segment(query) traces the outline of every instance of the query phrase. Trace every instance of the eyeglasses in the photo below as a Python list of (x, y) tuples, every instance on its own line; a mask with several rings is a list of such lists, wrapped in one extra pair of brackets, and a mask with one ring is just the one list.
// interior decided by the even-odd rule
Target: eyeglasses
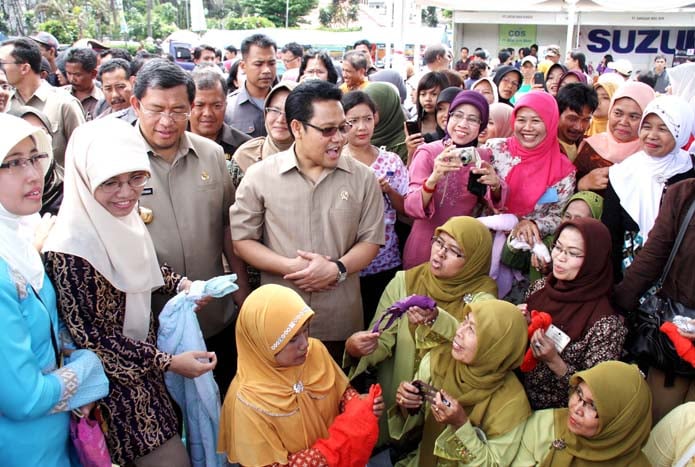
[(479, 117), (472, 115), (467, 115), (460, 111), (456, 111), (449, 114), (449, 120), (455, 123), (460, 123), (464, 121), (469, 124), (474, 126), (481, 124), (481, 120)]
[(559, 255), (564, 253), (568, 258), (577, 259), (584, 258), (584, 254), (580, 251), (574, 250), (564, 249), (559, 246), (555, 243), (552, 247), (552, 254), (559, 257)]
[(10, 92), (10, 93), (15, 91), (15, 89), (12, 85), (8, 84), (0, 84), (0, 89), (3, 91)]
[(160, 120), (165, 117), (169, 118), (174, 121), (178, 122), (182, 122), (188, 120), (190, 116), (190, 112), (180, 112), (176, 111), (174, 112), (170, 112), (156, 111), (145, 108), (140, 101), (140, 107), (144, 115), (148, 117), (153, 118)]
[(10, 61), (4, 61), (0, 60), (0, 68), (4, 67), (4, 65), (12, 64), (14, 65), (18, 65), (23, 64), (22, 62)]
[(47, 153), (39, 153), (26, 158), (16, 158), (4, 163), (0, 164), (0, 169), (6, 169), (10, 175), (17, 175), (28, 168), (30, 164), (35, 169), (44, 170), (48, 161), (49, 157)]
[(584, 410), (586, 411), (587, 415), (591, 416), (594, 418), (598, 418), (598, 412), (596, 407), (593, 402), (589, 402), (585, 399), (582, 391), (579, 386), (572, 386), (570, 389), (570, 396), (575, 395), (577, 396), (579, 402)]
[(121, 186), (127, 183), (130, 187), (135, 189), (143, 187), (146, 185), (150, 177), (149, 175), (145, 174), (138, 174), (131, 176), (127, 182), (123, 182), (115, 179), (111, 179), (106, 181), (102, 183), (99, 187), (103, 192), (109, 194), (114, 193), (120, 190)]
[(276, 117), (285, 116), (285, 112), (282, 110), (278, 108), (274, 107), (267, 107), (266, 106), (265, 111), (267, 115), (272, 115)]
[(295, 61), (300, 59), (302, 57), (293, 57), (295, 58), (287, 59), (282, 59), (282, 62), (285, 64), (291, 63)]
[(460, 250), (452, 248), (451, 246), (447, 246), (443, 240), (438, 236), (433, 236), (431, 240), (432, 245), (436, 247), (439, 251), (443, 251), (446, 256), (451, 257), (453, 256), (460, 259), (464, 258), (464, 254)]
[(327, 138), (334, 136), (338, 131), (343, 136), (348, 134), (352, 126), (347, 122), (344, 123), (338, 126), (325, 127), (323, 128), (312, 124), (308, 122), (302, 122), (306, 125), (320, 132), (321, 132), (322, 136)]

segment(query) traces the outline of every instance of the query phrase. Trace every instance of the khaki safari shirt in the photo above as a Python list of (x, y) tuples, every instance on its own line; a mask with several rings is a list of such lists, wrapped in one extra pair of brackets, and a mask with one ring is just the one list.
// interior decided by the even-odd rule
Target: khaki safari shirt
[[(329, 256), (333, 259), (339, 259), (357, 243), (366, 242), (383, 245), (385, 240), (383, 216), (384, 204), (382, 193), (370, 168), (351, 158), (341, 157), (336, 168), (324, 171), (320, 179), (315, 183), (303, 176), (298, 167), (293, 145), (289, 150), (278, 153), (249, 167), (237, 191), (236, 201), (230, 210), (230, 214), (233, 240), (255, 240), (261, 242), (276, 253), (286, 257), (296, 257), (298, 249)], [(265, 272), (261, 272), (261, 284), (274, 283), (295, 289), (316, 313), (311, 326), (311, 336), (328, 341), (341, 341), (364, 327), (358, 271), (352, 271), (347, 279), (333, 290), (311, 293), (302, 292), (291, 282)]]

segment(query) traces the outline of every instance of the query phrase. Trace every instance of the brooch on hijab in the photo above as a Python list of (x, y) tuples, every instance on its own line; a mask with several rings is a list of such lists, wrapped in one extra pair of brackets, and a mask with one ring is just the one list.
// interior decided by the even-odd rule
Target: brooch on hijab
[(141, 218), (145, 224), (148, 224), (152, 222), (153, 218), (153, 211), (150, 209), (143, 206), (139, 206), (138, 211)]
[(467, 304), (469, 304), (473, 302), (473, 296), (471, 293), (467, 293), (462, 297), (462, 301)]
[(302, 382), (300, 381), (299, 381), (293, 385), (293, 389), (294, 393), (299, 394), (303, 392), (304, 390), (304, 386)]
[(663, 184), (666, 182), (667, 178), (662, 174), (655, 174), (654, 177), (655, 181), (659, 184)]
[(558, 450), (562, 450), (566, 448), (566, 444), (564, 440), (562, 439), (557, 439), (552, 442), (552, 448)]

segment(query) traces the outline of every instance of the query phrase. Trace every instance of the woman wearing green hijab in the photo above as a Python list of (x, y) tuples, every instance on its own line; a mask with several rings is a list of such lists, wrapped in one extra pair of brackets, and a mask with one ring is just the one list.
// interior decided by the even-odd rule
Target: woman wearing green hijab
[(384, 147), (386, 151), (395, 152), (400, 156), (405, 165), (407, 162), (408, 152), (405, 143), (406, 136), (404, 129), (405, 116), (401, 107), (400, 100), (396, 87), (390, 83), (380, 82), (371, 82), (364, 90), (376, 104), (378, 115), (378, 119), (371, 142), (375, 146), (380, 147)]
[(649, 437), (651, 426), (651, 393), (637, 366), (615, 361), (605, 361), (590, 369), (575, 373), (571, 379), (571, 394), (567, 409), (550, 409), (537, 411), (528, 419), (521, 444), (513, 466), (585, 466), (638, 467), (651, 465), (641, 450)]
[[(485, 226), (474, 218), (461, 216), (453, 218), (436, 230), (432, 242), (430, 261), (405, 271), (398, 271), (382, 294), (377, 310), (368, 330), (355, 333), (347, 340), (343, 368), (349, 368), (348, 376), (351, 380), (369, 374), (375, 367), (376, 379), (381, 384), (387, 407), (395, 404), (395, 391), (400, 381), (411, 380), (424, 353), (447, 339), (451, 339), (464, 315), (465, 304), (497, 298), (497, 289), (494, 280), (488, 276), (491, 254), (492, 236)], [(413, 307), (390, 327), (373, 333), (372, 328), (384, 315), (387, 309), (397, 301), (414, 294), (427, 296), (436, 301), (437, 307), (431, 310), (423, 310), (418, 307)], [(389, 435), (383, 416), (380, 431), (380, 445), (387, 441)], [(417, 324), (431, 324), (420, 328), (416, 331)], [(415, 347), (416, 335), (420, 350)]]
[(521, 384), (512, 371), (522, 363), (527, 341), (527, 327), (524, 317), (515, 306), (505, 301), (490, 300), (470, 305), (464, 310), (465, 318), (458, 328), (452, 342), (440, 345), (424, 357), (415, 378), (430, 384), (440, 390), (426, 402), (414, 383), (402, 382), (396, 393), (397, 406), (389, 410), (389, 429), (392, 437), (399, 438), (423, 424), (422, 440), (416, 450), (395, 467), (474, 465), (509, 465), (517, 452), (527, 418), (531, 415), (531, 409)]

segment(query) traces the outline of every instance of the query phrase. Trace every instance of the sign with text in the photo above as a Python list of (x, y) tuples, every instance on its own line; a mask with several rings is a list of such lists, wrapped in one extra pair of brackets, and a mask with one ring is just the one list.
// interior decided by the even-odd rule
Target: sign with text
[(521, 25), (499, 24), (499, 37), (498, 44), (499, 48), (514, 48), (515, 50), (521, 47), (526, 47), (536, 42), (536, 25)]
[(672, 56), (678, 50), (690, 49), (695, 47), (695, 28), (643, 28), (637, 27), (633, 28), (627, 27), (618, 28), (612, 27), (581, 27), (582, 47), (590, 53), (599, 54), (641, 54), (654, 55), (659, 53)]

